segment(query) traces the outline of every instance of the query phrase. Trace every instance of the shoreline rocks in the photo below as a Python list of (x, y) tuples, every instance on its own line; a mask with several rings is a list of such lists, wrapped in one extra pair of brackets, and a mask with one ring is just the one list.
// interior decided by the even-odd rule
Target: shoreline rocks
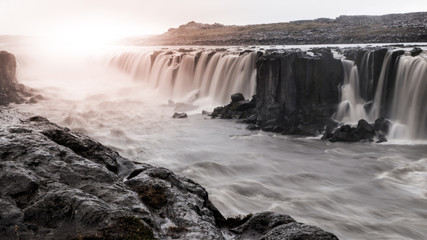
[(203, 187), (189, 179), (175, 174), (171, 170), (142, 163), (134, 163), (122, 157), (116, 152), (79, 133), (59, 126), (40, 116), (30, 117), (11, 108), (1, 107), (0, 112), (0, 217), (0, 234), (5, 239), (101, 239), (125, 239), (130, 236), (134, 239), (225, 239), (224, 234), (239, 239), (280, 239), (284, 236), (308, 236), (312, 239), (338, 239), (334, 235), (315, 227), (296, 222), (290, 217), (283, 214), (264, 212), (245, 218), (240, 221), (225, 219), (208, 198), (208, 194)]

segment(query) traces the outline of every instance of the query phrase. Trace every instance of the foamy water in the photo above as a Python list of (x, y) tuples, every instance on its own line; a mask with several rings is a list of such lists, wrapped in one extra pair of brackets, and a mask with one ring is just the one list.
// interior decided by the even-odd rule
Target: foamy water
[(42, 71), (37, 71), (28, 64), (19, 69), (26, 85), (44, 88), (42, 94), (49, 99), (36, 104), (15, 106), (22, 110), (45, 116), (60, 125), (82, 132), (111, 147), (132, 160), (165, 167), (190, 178), (199, 183), (208, 190), (210, 198), (223, 214), (229, 216), (270, 210), (292, 215), (296, 220), (319, 226), (334, 233), (341, 239), (424, 239), (427, 234), (425, 223), (427, 219), (427, 144), (423, 141), (415, 142), (378, 144), (370, 143), (331, 143), (314, 138), (293, 137), (246, 130), (246, 126), (230, 120), (214, 120), (197, 112), (210, 107), (205, 98), (193, 103), (202, 106), (186, 119), (172, 119), (174, 108), (167, 105), (167, 99), (158, 97), (146, 84), (132, 82), (126, 75), (100, 68), (93, 67), (72, 65), (66, 75), (57, 74), (49, 75)]

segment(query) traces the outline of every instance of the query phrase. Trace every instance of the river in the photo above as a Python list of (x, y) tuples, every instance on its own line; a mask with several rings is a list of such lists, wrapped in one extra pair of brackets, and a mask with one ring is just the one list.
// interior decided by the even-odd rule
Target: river
[[(194, 104), (199, 107), (189, 112), (187, 119), (173, 119), (174, 107), (168, 105), (168, 99), (160, 96), (146, 84), (134, 81), (127, 75), (116, 70), (68, 61), (47, 74), (48, 68), (35, 67), (28, 61), (19, 66), (19, 75), (25, 85), (41, 89), (41, 94), (47, 98), (36, 104), (15, 105), (21, 110), (44, 116), (58, 124), (86, 134), (118, 151), (122, 155), (136, 162), (144, 162), (168, 168), (179, 174), (189, 177), (206, 188), (212, 201), (225, 216), (243, 215), (268, 210), (289, 214), (298, 221), (318, 226), (337, 235), (341, 239), (424, 239), (427, 234), (426, 222), (427, 218), (427, 141), (392, 140), (386, 143), (331, 143), (316, 137), (283, 136), (265, 132), (246, 130), (246, 126), (231, 120), (213, 119), (200, 113), (203, 109), (211, 110), (213, 105), (202, 99)], [(56, 59), (43, 62), (47, 66)]]

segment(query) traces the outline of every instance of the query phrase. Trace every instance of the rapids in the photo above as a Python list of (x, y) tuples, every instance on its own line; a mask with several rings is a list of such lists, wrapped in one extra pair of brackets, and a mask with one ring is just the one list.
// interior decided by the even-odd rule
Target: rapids
[[(86, 134), (111, 147), (124, 156), (138, 162), (144, 162), (165, 167), (194, 180), (206, 188), (213, 203), (227, 216), (271, 210), (289, 214), (299, 221), (318, 226), (337, 235), (341, 239), (423, 239), (427, 234), (425, 223), (427, 219), (427, 142), (423, 140), (402, 142), (394, 139), (386, 144), (362, 143), (331, 143), (314, 138), (284, 136), (258, 131), (247, 131), (244, 126), (233, 121), (212, 119), (200, 113), (202, 109), (211, 109), (217, 101), (224, 101), (229, 95), (213, 101), (208, 100), (216, 91), (214, 73), (208, 72), (203, 73), (189, 62), (184, 63), (195, 69), (194, 75), (210, 75), (209, 91), (191, 103), (201, 106), (185, 119), (171, 119), (175, 107), (167, 105), (167, 97), (152, 88), (164, 84), (165, 79), (159, 75), (169, 75), (175, 81), (188, 81), (187, 91), (193, 91), (195, 86), (202, 86), (204, 82), (195, 82), (195, 78), (187, 76), (181, 78), (179, 70), (174, 69), (174, 56), (164, 60), (171, 72), (151, 72), (156, 78), (147, 77), (147, 81), (134, 81), (135, 77), (147, 76), (147, 72), (130, 65), (127, 72), (118, 71), (113, 67), (105, 68), (105, 63), (98, 67), (99, 61), (92, 61), (71, 65), (70, 61), (65, 62), (68, 67), (57, 68), (49, 64), (59, 64), (56, 57), (47, 62), (35, 63), (20, 56), (19, 77), (25, 85), (43, 89), (42, 94), (48, 99), (33, 105), (15, 105), (21, 110), (45, 116), (58, 124)], [(235, 55), (216, 54), (210, 58), (217, 56), (219, 65), (221, 60), (235, 64), (236, 69), (243, 69)], [(178, 101), (186, 94), (175, 95), (174, 88), (167, 89)], [(142, 62), (149, 57), (143, 54), (138, 57)], [(200, 57), (199, 61), (209, 65), (206, 60)], [(221, 76), (231, 76), (224, 71)], [(250, 77), (253, 72), (245, 69)], [(36, 64), (46, 64), (45, 68)], [(178, 60), (185, 62), (185, 58)]]

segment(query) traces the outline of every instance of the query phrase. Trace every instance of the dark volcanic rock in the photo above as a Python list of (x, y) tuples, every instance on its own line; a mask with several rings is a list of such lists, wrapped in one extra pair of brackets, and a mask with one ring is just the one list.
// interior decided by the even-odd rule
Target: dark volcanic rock
[(337, 239), (325, 238), (333, 235), (311, 226), (295, 222), (290, 216), (270, 212), (262, 213), (240, 220), (226, 220), (210, 201), (206, 190), (198, 184), (167, 169), (144, 164), (135, 164), (122, 157), (116, 152), (79, 133), (60, 127), (41, 116), (30, 117), (9, 108), (0, 108), (0, 235), (2, 239), (186, 239), (225, 239), (222, 232), (237, 239), (278, 239), (278, 236), (308, 236), (312, 239)]
[(256, 108), (256, 96), (253, 96), (251, 100), (245, 100), (242, 94), (238, 93), (231, 96), (232, 102), (225, 106), (215, 108), (213, 112), (209, 115), (213, 118), (230, 119), (239, 119), (245, 123), (255, 123), (257, 116), (255, 106)]
[(322, 138), (323, 140), (327, 139), (332, 142), (355, 142), (364, 141), (373, 142), (375, 137), (379, 138), (378, 139), (377, 143), (385, 142), (388, 140), (384, 137), (388, 132), (389, 127), (391, 126), (391, 122), (389, 120), (382, 118), (378, 118), (373, 125), (369, 123), (363, 119), (359, 120), (357, 127), (352, 127), (349, 125), (344, 125), (334, 131), (335, 132), (327, 131), (325, 132)]
[(231, 100), (233, 103), (236, 102), (242, 101), (246, 99), (244, 98), (243, 94), (240, 93), (236, 93), (231, 95)]
[(385, 135), (387, 135), (389, 132), (392, 125), (392, 122), (390, 120), (386, 119), (383, 117), (376, 119), (374, 123), (374, 128), (375, 130), (380, 132), (380, 134)]
[(253, 239), (274, 240), (289, 239), (287, 240), (308, 239), (312, 239), (337, 240), (338, 238), (332, 234), (317, 227), (312, 226), (297, 222), (291, 217), (287, 215), (270, 212), (264, 212), (262, 213), (256, 214), (243, 224), (242, 225), (232, 229), (233, 232), (241, 234), (236, 238), (239, 240), (249, 240)]
[(317, 49), (316, 55), (312, 56), (307, 55), (298, 50), (292, 50), (288, 52), (266, 54), (257, 61), (257, 87), (256, 91), (257, 99), (257, 103), (258, 123), (263, 130), (291, 134), (315, 135), (324, 131), (326, 125), (330, 122), (330, 118), (336, 109), (336, 106), (339, 102), (339, 90), (337, 86), (340, 84), (343, 78), (343, 73), (341, 61), (334, 58), (330, 49)]
[(176, 175), (168, 170), (144, 164), (135, 165), (112, 150), (80, 134), (58, 126), (41, 117), (28, 118), (11, 110), (2, 108), (0, 116), (0, 142), (0, 193), (1, 219), (0, 235), (5, 239), (14, 239), (17, 234), (23, 239), (68, 239), (83, 236), (102, 236), (104, 230), (117, 227), (128, 217), (136, 218), (141, 225), (153, 232), (156, 237), (163, 239), (168, 237), (168, 227), (180, 226), (189, 230), (174, 236), (180, 239), (224, 239), (216, 226), (214, 216), (221, 215), (210, 202), (206, 191), (199, 185), (188, 179)]
[(336, 236), (317, 227), (303, 224), (301, 223), (294, 222), (279, 226), (270, 231), (259, 239), (262, 240), (297, 240), (301, 239), (312, 240), (316, 239), (329, 240), (335, 240), (339, 239)]

